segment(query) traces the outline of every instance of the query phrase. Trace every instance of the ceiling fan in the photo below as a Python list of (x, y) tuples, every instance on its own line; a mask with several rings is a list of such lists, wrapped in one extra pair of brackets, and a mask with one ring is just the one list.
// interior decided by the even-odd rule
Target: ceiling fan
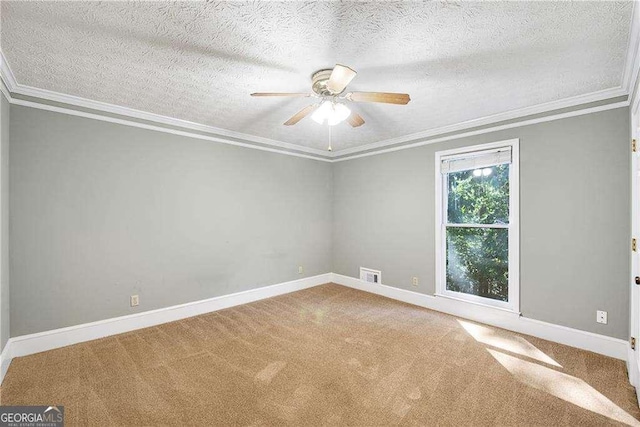
[(333, 126), (345, 120), (353, 127), (358, 127), (364, 124), (364, 119), (358, 114), (352, 111), (345, 105), (345, 101), (358, 102), (372, 102), (405, 105), (410, 101), (410, 95), (401, 93), (371, 92), (350, 92), (343, 94), (347, 86), (357, 74), (354, 70), (344, 65), (336, 64), (334, 68), (319, 70), (312, 75), (312, 93), (252, 93), (251, 96), (264, 97), (270, 96), (291, 97), (316, 97), (319, 101), (304, 108), (283, 124), (287, 126), (294, 125), (307, 116), (311, 114), (311, 118), (318, 123)]

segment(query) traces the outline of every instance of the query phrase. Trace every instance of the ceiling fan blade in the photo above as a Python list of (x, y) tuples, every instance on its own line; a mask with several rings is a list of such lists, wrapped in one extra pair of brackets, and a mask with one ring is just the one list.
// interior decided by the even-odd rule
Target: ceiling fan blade
[(356, 102), (371, 102), (386, 103), (403, 105), (407, 104), (410, 100), (410, 96), (408, 94), (398, 93), (370, 92), (353, 92), (346, 95), (346, 99)]
[(358, 114), (354, 112), (353, 111), (347, 119), (348, 123), (353, 127), (358, 127), (364, 124), (365, 122), (363, 118)]
[(307, 93), (251, 93), (251, 96), (258, 97), (270, 97), (274, 96), (289, 97), (308, 97), (311, 95)]
[(326, 87), (331, 93), (336, 94), (343, 92), (346, 87), (352, 80), (356, 76), (357, 72), (350, 68), (340, 64), (336, 64), (336, 65), (333, 69)]
[(317, 109), (319, 105), (317, 104), (313, 104), (304, 108), (293, 116), (288, 120), (284, 123), (284, 125), (289, 126), (294, 125), (304, 118), (305, 117)]

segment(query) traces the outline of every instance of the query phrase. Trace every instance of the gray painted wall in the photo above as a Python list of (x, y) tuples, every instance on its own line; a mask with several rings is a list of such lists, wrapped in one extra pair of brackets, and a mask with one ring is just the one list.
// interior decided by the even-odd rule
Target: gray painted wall
[[(624, 339), (628, 338), (629, 308), (630, 169), (629, 142), (629, 112), (627, 107), (613, 110), (439, 143), (390, 153), (334, 163), (334, 191), (333, 266), (336, 273), (357, 277), (360, 266), (381, 269), (383, 284), (413, 290), (410, 279), (417, 275), (421, 281), (417, 291), (432, 295), (435, 291), (435, 202), (434, 153), (439, 150), (516, 138), (520, 138), (521, 311), (526, 317)], [(596, 324), (596, 310), (608, 310), (608, 325)]]
[[(203, 299), (331, 271), (332, 164), (199, 140), (23, 107), (11, 106), (10, 222), (11, 272), (11, 336), (17, 336)], [(140, 294), (140, 307), (129, 308), (129, 295)], [(298, 276), (298, 265), (304, 265), (305, 273)]]
[(4, 96), (0, 94), (0, 349), (3, 349), (10, 336), (10, 315), (9, 254), (9, 164), (10, 126), (10, 104)]
[[(382, 269), (384, 284), (412, 290), (411, 276), (420, 277), (419, 292), (434, 293), (434, 151), (520, 137), (521, 205), (521, 311), (527, 317), (625, 339), (628, 335), (629, 201), (628, 109), (624, 108), (524, 127), (353, 160), (330, 164), (214, 143), (12, 105), (10, 119), (11, 127), (10, 210), (11, 336), (17, 336), (187, 302), (299, 278), (296, 266), (304, 264), (306, 277), (331, 271), (357, 277), (359, 265)], [(7, 109), (2, 107), (2, 174), (6, 173)], [(609, 325), (595, 323), (596, 309), (609, 311)], [(129, 295), (140, 294), (141, 304), (136, 310), (129, 307)], [(2, 275), (2, 316), (6, 316), (5, 280)], [(8, 321), (0, 317), (3, 343)], [(2, 179), (2, 196), (6, 198), (6, 179)]]

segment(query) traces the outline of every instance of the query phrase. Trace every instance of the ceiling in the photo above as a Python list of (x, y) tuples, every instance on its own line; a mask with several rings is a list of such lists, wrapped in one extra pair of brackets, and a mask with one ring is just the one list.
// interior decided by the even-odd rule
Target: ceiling
[(359, 71), (348, 90), (407, 92), (413, 100), (406, 106), (378, 104), (350, 104), (367, 122), (356, 130), (344, 123), (332, 128), (334, 151), (346, 149), (521, 108), (621, 86), (626, 58), (632, 10), (632, 2), (407, 2), (85, 2), (3, 1), (1, 5), (1, 47), (19, 84), (59, 92), (234, 131), (318, 149), (327, 147), (328, 130), (308, 118), (289, 128), (281, 123), (312, 101), (308, 99), (251, 98), (251, 91), (309, 91), (312, 72), (341, 62)]

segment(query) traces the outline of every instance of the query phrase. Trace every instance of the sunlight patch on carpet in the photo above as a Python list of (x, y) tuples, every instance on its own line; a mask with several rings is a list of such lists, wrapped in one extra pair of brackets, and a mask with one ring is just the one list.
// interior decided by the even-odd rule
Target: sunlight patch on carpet
[(519, 381), (524, 384), (550, 394), (567, 402), (617, 421), (633, 426), (640, 426), (638, 421), (614, 403), (583, 380), (532, 362), (522, 360), (495, 350), (487, 349), (489, 353)]
[(461, 326), (478, 342), (539, 361), (557, 367), (562, 367), (560, 364), (523, 338), (512, 334), (506, 334), (485, 326), (457, 319)]

